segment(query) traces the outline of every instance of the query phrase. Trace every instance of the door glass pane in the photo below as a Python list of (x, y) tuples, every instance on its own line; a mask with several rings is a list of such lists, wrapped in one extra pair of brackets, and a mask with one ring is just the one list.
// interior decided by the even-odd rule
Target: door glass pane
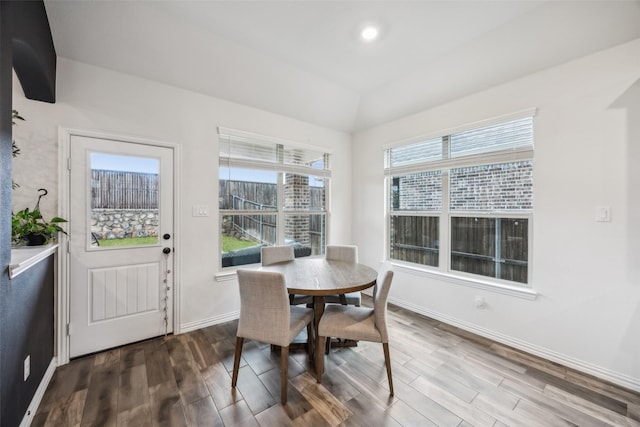
[(125, 246), (150, 245), (158, 244), (159, 216), (159, 173), (160, 161), (156, 158), (117, 155), (93, 152), (90, 155), (90, 184), (91, 206), (88, 236), (89, 243), (92, 248), (109, 248)]

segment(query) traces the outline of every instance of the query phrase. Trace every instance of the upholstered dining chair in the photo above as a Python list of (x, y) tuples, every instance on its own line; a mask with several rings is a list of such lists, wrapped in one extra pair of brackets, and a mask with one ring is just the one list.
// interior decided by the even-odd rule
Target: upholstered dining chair
[[(388, 344), (389, 340), (387, 326), (387, 301), (393, 274), (389, 265), (385, 264), (378, 274), (373, 294), (373, 308), (359, 307), (333, 304), (326, 306), (318, 326), (317, 335), (317, 348), (322, 348), (327, 337), (333, 337), (356, 340), (382, 343), (389, 386), (390, 396), (394, 396), (389, 348)], [(324, 367), (324, 353), (316, 350), (316, 368), (317, 382), (320, 384)]]
[[(357, 263), (358, 261), (358, 248), (354, 245), (327, 245), (326, 248), (325, 258), (328, 260), (333, 260)], [(329, 303), (348, 304), (357, 306), (361, 305), (361, 292), (352, 292), (341, 295), (329, 295), (324, 297), (324, 302)]]
[[(263, 266), (266, 266), (282, 262), (291, 261), (295, 260), (294, 247), (289, 245), (285, 245), (283, 246), (267, 246), (261, 248), (261, 262)], [(289, 294), (289, 301), (291, 305), (311, 304), (313, 301), (313, 297), (307, 296)]]
[(281, 399), (283, 406), (287, 401), (287, 382), (289, 346), (295, 337), (306, 327), (308, 336), (307, 345), (308, 354), (312, 354), (311, 348), (313, 336), (312, 327), (314, 316), (313, 309), (299, 306), (291, 306), (288, 299), (285, 279), (282, 273), (239, 269), (237, 273), (239, 285), (241, 305), (237, 333), (232, 382), (232, 388), (236, 387), (240, 362), (244, 340), (249, 339), (280, 346), (281, 350)]

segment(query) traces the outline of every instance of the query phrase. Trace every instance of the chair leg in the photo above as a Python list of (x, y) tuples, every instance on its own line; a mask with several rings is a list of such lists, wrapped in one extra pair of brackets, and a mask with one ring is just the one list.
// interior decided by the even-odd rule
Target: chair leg
[(324, 350), (326, 355), (329, 355), (331, 347), (331, 341), (332, 341), (331, 337), (328, 337), (325, 341), (325, 348)]
[(324, 354), (322, 350), (324, 346), (324, 342), (326, 341), (326, 337), (322, 337), (318, 336), (317, 338), (316, 353), (315, 352), (316, 359), (315, 363), (316, 375), (317, 383), (321, 383), (322, 376), (324, 367)]
[(307, 344), (307, 350), (309, 357), (312, 357), (313, 353), (313, 343), (314, 345), (313, 329), (312, 322), (310, 322), (307, 326), (307, 339), (308, 337)]
[(392, 379), (391, 366), (389, 350), (389, 346), (388, 343), (383, 343), (383, 348), (384, 354), (387, 373), (388, 380), (390, 392), (390, 396), (394, 396), (394, 392)]
[(288, 372), (288, 365), (289, 347), (282, 346), (281, 349), (281, 400), (283, 406), (287, 403), (287, 394)]
[(234, 363), (232, 379), (232, 388), (235, 388), (237, 381), (239, 367), (241, 356), (244, 339), (243, 337), (236, 337), (236, 346), (235, 350)]

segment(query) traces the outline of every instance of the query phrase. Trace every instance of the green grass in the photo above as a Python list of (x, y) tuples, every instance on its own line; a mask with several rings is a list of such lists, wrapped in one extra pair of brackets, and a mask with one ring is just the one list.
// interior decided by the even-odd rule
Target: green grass
[[(121, 238), (100, 240), (100, 247), (128, 246), (156, 244), (158, 241), (158, 237), (140, 237), (136, 238)], [(256, 242), (238, 239), (230, 236), (222, 236), (222, 242), (223, 252), (246, 248), (258, 245), (258, 243)]]
[(242, 240), (229, 236), (222, 236), (222, 252), (228, 252), (234, 250), (241, 249), (258, 245), (258, 243), (252, 241)]
[(105, 239), (99, 241), (99, 246), (102, 247), (125, 246), (141, 245), (158, 244), (158, 237), (130, 237), (132, 238), (127, 238)]

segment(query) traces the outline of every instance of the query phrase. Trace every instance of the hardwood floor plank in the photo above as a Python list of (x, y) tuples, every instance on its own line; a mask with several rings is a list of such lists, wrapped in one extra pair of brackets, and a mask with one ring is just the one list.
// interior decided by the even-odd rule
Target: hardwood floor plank
[(571, 423), (582, 426), (593, 426), (604, 427), (604, 422), (598, 420), (558, 401), (545, 395), (542, 390), (537, 390), (512, 379), (507, 378), (499, 387), (506, 390), (522, 399), (532, 403), (544, 410), (556, 414)]
[(211, 396), (208, 396), (191, 403), (187, 407), (187, 413), (191, 426), (225, 427)]
[(293, 425), (297, 427), (330, 427), (330, 425), (319, 413), (316, 409), (311, 409), (311, 410), (293, 420)]
[(256, 415), (256, 419), (260, 426), (265, 427), (270, 427), (274, 426), (283, 427), (293, 427), (294, 425), (291, 419), (281, 405), (276, 405)]
[(117, 422), (117, 411), (119, 380), (118, 360), (112, 357), (114, 353), (109, 351), (110, 356), (99, 359), (103, 362), (95, 365), (92, 374), (85, 403), (81, 422), (81, 426), (115, 426)]
[(560, 417), (553, 413), (545, 410), (525, 400), (520, 400), (514, 409), (514, 412), (519, 416), (531, 420), (531, 423), (537, 425), (542, 425), (548, 427), (576, 427), (577, 424), (572, 423), (561, 417)]
[(400, 399), (412, 408), (437, 425), (444, 426), (456, 426), (463, 419), (448, 408), (441, 405), (434, 400), (429, 396), (423, 394), (420, 390), (400, 382), (394, 383), (395, 395), (394, 399)]
[(268, 345), (257, 346), (255, 342), (250, 342), (244, 346), (243, 354), (242, 355), (247, 363), (258, 376), (272, 369), (279, 368), (279, 363), (277, 366), (267, 354), (271, 352)]
[(147, 380), (146, 369), (146, 365), (137, 365), (120, 371), (118, 401), (118, 412), (125, 412), (140, 407), (149, 407), (149, 388)]
[(277, 400), (271, 394), (249, 366), (245, 366), (239, 369), (238, 380), (236, 388), (242, 395), (251, 412), (255, 415), (276, 404)]
[(544, 394), (557, 400), (582, 412), (590, 415), (609, 424), (617, 426), (632, 426), (636, 427), (640, 426), (640, 422), (631, 419), (607, 408), (599, 406), (590, 401), (578, 396), (572, 394), (566, 391), (552, 385), (548, 385), (545, 389)]
[(129, 410), (123, 411), (118, 411), (117, 423), (118, 427), (152, 427), (150, 407), (146, 406), (139, 406)]
[(367, 427), (371, 426), (388, 427), (401, 427), (401, 424), (390, 415), (384, 408), (374, 404), (365, 396), (359, 393), (358, 395), (346, 402), (345, 405), (352, 413), (352, 415), (344, 421), (342, 425), (347, 426), (356, 426)]
[(235, 389), (231, 389), (231, 377), (221, 361), (216, 364), (210, 366), (204, 371), (202, 373), (205, 383), (214, 402), (217, 408), (220, 410), (237, 402), (243, 399), (242, 395)]
[(579, 397), (596, 405), (625, 416), (627, 412), (627, 404), (576, 384), (568, 382), (550, 374), (545, 371), (540, 371), (531, 367), (527, 372), (529, 376), (538, 378), (547, 383), (545, 389), (550, 385), (551, 385), (566, 392)]
[(170, 380), (165, 383), (161, 383), (150, 387), (149, 391), (151, 404), (151, 418), (153, 426), (164, 426), (179, 427), (188, 426), (185, 412), (175, 380)]
[(404, 426), (421, 427), (437, 427), (437, 425), (414, 409), (409, 406), (401, 400), (396, 400), (392, 406), (387, 411), (387, 413)]
[(144, 343), (144, 348), (147, 373), (147, 380), (150, 387), (168, 383), (175, 382), (173, 371), (167, 349), (165, 339), (158, 339), (150, 341)]
[(342, 403), (338, 400), (323, 386), (317, 383), (315, 378), (307, 372), (294, 378), (290, 381), (293, 385), (309, 402), (327, 422), (330, 426), (336, 426), (343, 422), (352, 415), (351, 411)]
[(167, 341), (167, 348), (177, 386), (184, 406), (186, 407), (191, 403), (198, 401), (209, 395), (209, 393), (188, 345), (188, 339), (183, 336), (173, 338)]
[(39, 419), (36, 417), (31, 424), (33, 427), (46, 425), (67, 426), (80, 426), (83, 414), (88, 389), (84, 389), (79, 391), (74, 392), (67, 396), (56, 401), (44, 418)]
[(419, 377), (410, 385), (415, 389), (426, 397), (436, 403), (441, 407), (446, 409), (457, 417), (477, 426), (492, 426), (497, 419), (480, 410), (471, 404), (433, 383), (423, 377)]
[(247, 405), (245, 401), (242, 400), (219, 411), (222, 420), (225, 426), (244, 427), (260, 427), (254, 415)]
[[(292, 420), (302, 415), (313, 408), (310, 404), (293, 385), (289, 380), (288, 385), (288, 399), (284, 409), (290, 420)], [(280, 402), (281, 379), (280, 370), (278, 369), (273, 369), (259, 376), (260, 381), (263, 383), (265, 387), (270, 393), (276, 402)]]
[(204, 370), (208, 367), (219, 362), (219, 358), (216, 352), (213, 350), (212, 343), (207, 337), (204, 331), (209, 328), (205, 328), (191, 332), (185, 337), (187, 346), (189, 347), (195, 362), (200, 370)]

